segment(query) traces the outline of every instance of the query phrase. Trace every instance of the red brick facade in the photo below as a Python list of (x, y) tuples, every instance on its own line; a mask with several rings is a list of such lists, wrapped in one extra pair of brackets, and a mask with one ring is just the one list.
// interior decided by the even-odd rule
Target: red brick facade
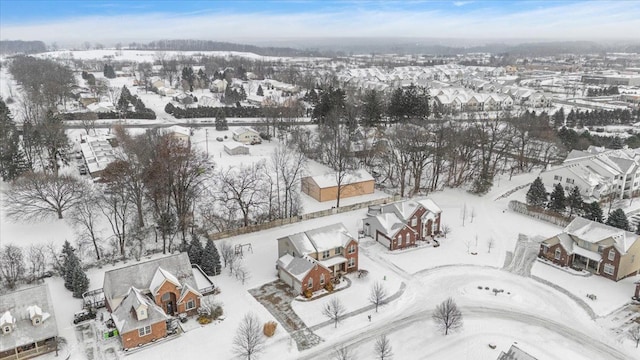
[[(545, 247), (544, 245), (540, 245), (539, 256), (547, 259), (551, 261), (556, 264), (563, 266), (570, 266), (572, 258), (559, 243), (549, 247)], [(559, 256), (556, 256), (556, 251), (559, 250)], [(547, 249), (547, 251), (544, 250)]]
[[(301, 292), (304, 293), (308, 288), (313, 292), (323, 289), (326, 283), (327, 283), (331, 280), (332, 276), (331, 272), (323, 266), (316, 264), (303, 279), (301, 288)], [(309, 282), (311, 279), (311, 287), (309, 287)]]
[[(178, 289), (175, 284), (174, 284), (169, 281), (165, 281), (158, 290), (157, 294), (154, 298), (154, 302), (163, 309), (164, 312), (169, 315), (175, 315), (181, 313), (186, 313), (189, 315), (195, 315), (200, 305), (200, 299), (194, 292), (189, 292), (182, 301), (180, 301), (181, 289)], [(191, 299), (195, 302), (195, 307), (187, 311), (187, 304)]]
[(126, 334), (120, 334), (122, 342), (124, 349), (128, 349), (132, 348), (163, 338), (167, 335), (166, 328), (166, 323), (163, 321), (150, 325), (151, 333), (140, 336), (139, 329), (125, 333)]
[[(612, 246), (607, 248), (603, 249), (602, 256), (602, 261), (600, 265), (600, 270), (599, 274), (604, 277), (616, 281), (618, 278), (619, 263), (621, 259), (620, 253)], [(608, 269), (610, 267), (606, 265), (613, 266), (613, 274), (607, 274), (605, 271), (605, 265)], [(612, 260), (609, 259), (610, 253), (614, 256)]]
[[(344, 264), (346, 273), (347, 272), (357, 271), (359, 266), (359, 249), (357, 241), (351, 240), (347, 245), (344, 250), (344, 255), (347, 260), (347, 264)], [(349, 251), (352, 246), (354, 250), (351, 254)], [(348, 266), (352, 260), (353, 264), (352, 266)]]

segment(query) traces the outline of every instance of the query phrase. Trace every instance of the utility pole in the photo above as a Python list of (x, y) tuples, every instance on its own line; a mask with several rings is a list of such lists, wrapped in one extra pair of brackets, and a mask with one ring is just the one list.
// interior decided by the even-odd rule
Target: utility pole
[(208, 160), (209, 155), (208, 142), (208, 129), (205, 129), (206, 152), (206, 157)]

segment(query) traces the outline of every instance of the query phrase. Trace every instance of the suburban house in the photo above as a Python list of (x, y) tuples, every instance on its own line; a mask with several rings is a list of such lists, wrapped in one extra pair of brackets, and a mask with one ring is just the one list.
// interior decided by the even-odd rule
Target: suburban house
[(82, 136), (80, 146), (82, 155), (89, 174), (94, 178), (101, 177), (108, 164), (116, 160), (116, 155), (115, 150), (110, 141), (111, 137), (101, 136), (97, 137), (91, 136)]
[(238, 143), (228, 143), (224, 144), (224, 150), (227, 154), (232, 155), (248, 155), (250, 154), (249, 147), (246, 145)]
[(90, 112), (101, 113), (106, 113), (110, 112), (115, 111), (115, 107), (111, 103), (105, 102), (91, 102), (93, 103), (89, 103), (86, 107)]
[(105, 272), (103, 288), (107, 309), (111, 312), (112, 318), (120, 335), (124, 349), (128, 349), (154, 341), (167, 335), (167, 321), (180, 314), (195, 315), (199, 307), (202, 294), (198, 289), (192, 266), (186, 253), (182, 253), (141, 263)]
[(307, 290), (314, 292), (324, 288), (326, 283), (343, 274), (358, 270), (358, 242), (347, 230), (342, 223), (335, 224), (291, 235), (278, 239), (278, 257), (277, 266), (279, 278), (290, 286), (298, 293), (303, 293)]
[[(301, 179), (301, 188), (302, 192), (310, 196), (320, 202), (336, 200), (338, 193), (338, 174), (336, 173), (305, 177)], [(360, 169), (353, 172), (345, 174), (340, 185), (340, 199), (356, 196), (364, 195), (373, 193), (375, 182), (373, 177), (364, 169)]]
[(191, 133), (190, 129), (182, 126), (177, 125), (173, 125), (173, 126), (167, 128), (167, 132), (170, 136), (188, 146), (190, 146), (190, 137)]
[(498, 356), (497, 360), (536, 360), (538, 359), (529, 354), (521, 349), (515, 345), (511, 345), (507, 353), (503, 352)]
[(27, 359), (51, 352), (56, 350), (56, 342), (58, 331), (53, 306), (47, 284), (22, 289), (11, 292), (4, 292), (0, 298), (0, 359), (4, 360), (15, 359)]
[(615, 281), (640, 273), (640, 235), (580, 217), (576, 217), (561, 233), (541, 242), (538, 256), (561, 266), (568, 266), (578, 269), (582, 269)]
[(395, 250), (415, 246), (417, 240), (427, 240), (440, 233), (441, 215), (442, 211), (434, 201), (430, 199), (418, 200), (407, 200), (379, 206), (370, 206), (367, 216), (363, 221), (363, 232), (365, 236), (369, 236), (386, 247), (390, 250)]
[(254, 144), (261, 143), (261, 139), (259, 133), (255, 130), (251, 128), (241, 127), (232, 131), (233, 137), (234, 140), (240, 142), (244, 144)]
[(608, 150), (597, 147), (590, 147), (585, 151), (572, 150), (563, 164), (541, 172), (540, 177), (547, 190), (551, 190), (555, 184), (560, 183), (568, 190), (577, 185), (586, 201), (598, 201), (611, 196), (622, 199), (640, 196), (640, 153), (630, 149)]

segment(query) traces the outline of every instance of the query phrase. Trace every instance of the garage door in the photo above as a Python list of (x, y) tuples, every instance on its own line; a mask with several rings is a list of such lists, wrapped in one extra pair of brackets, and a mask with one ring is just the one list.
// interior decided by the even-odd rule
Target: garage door
[(382, 244), (388, 249), (390, 248), (390, 240), (383, 236), (382, 236), (378, 233), (376, 233), (376, 240)]
[[(295, 289), (296, 282), (295, 281), (293, 277), (288, 273), (282, 269), (279, 269), (279, 278), (284, 282), (290, 286)], [(296, 288), (296, 291), (299, 291), (300, 289), (299, 285), (297, 290)]]

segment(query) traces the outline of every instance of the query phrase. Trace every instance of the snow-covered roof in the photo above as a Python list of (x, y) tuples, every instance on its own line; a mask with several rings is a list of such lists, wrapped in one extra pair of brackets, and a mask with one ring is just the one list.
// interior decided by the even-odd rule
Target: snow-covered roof
[(346, 246), (354, 238), (342, 223), (334, 224), (311, 230), (291, 235), (278, 239), (280, 241), (287, 239), (295, 248), (298, 253), (302, 255), (307, 255)]
[(198, 290), (187, 284), (185, 284), (182, 288), (180, 296), (178, 300), (178, 303), (181, 303), (187, 294), (191, 292), (192, 293), (199, 297), (202, 297), (202, 295)]
[(224, 144), (224, 147), (230, 150), (232, 150), (238, 148), (247, 148), (249, 147), (244, 144), (239, 142), (229, 142)]
[(27, 312), (30, 319), (32, 319), (37, 316), (41, 317), (41, 321), (44, 321), (50, 317), (50, 314), (46, 312), (43, 312), (41, 308), (37, 305), (32, 305), (28, 307), (27, 308)]
[(86, 136), (83, 143), (80, 144), (82, 152), (90, 174), (103, 170), (107, 167), (108, 164), (116, 160), (115, 151), (109, 142), (106, 137), (98, 137)]
[(373, 219), (378, 222), (379, 226), (383, 229), (385, 234), (390, 237), (392, 237), (401, 229), (406, 225), (404, 221), (397, 217), (396, 213), (383, 213), (376, 215)]
[[(159, 267), (160, 267), (169, 274), (183, 286), (187, 284), (197, 289), (197, 286), (187, 253), (180, 253), (174, 255), (139, 263), (105, 272), (104, 279), (103, 288), (106, 300), (116, 306), (119, 301), (127, 294), (132, 286), (143, 291), (151, 290), (150, 286)], [(114, 303), (111, 302), (116, 299)]]
[(425, 199), (417, 201), (430, 212), (437, 214), (442, 212), (441, 208), (431, 199)]
[[(374, 180), (373, 176), (363, 169), (358, 169), (345, 175), (341, 183), (341, 187), (342, 186), (350, 184), (354, 184)], [(338, 186), (337, 177), (337, 173), (332, 173), (328, 174), (318, 175), (311, 177), (314, 182), (321, 188), (327, 188), (334, 187)]]
[(347, 259), (343, 256), (335, 256), (328, 259), (318, 261), (321, 265), (327, 268), (331, 268), (333, 266), (340, 264), (346, 263)]
[(173, 126), (167, 128), (167, 131), (170, 133), (175, 133), (181, 135), (190, 136), (190, 131), (188, 128), (181, 126), (177, 125), (173, 125)]
[(316, 265), (316, 261), (308, 257), (294, 257), (289, 254), (284, 254), (278, 261), (278, 266), (290, 274), (299, 281), (302, 281), (311, 269)]
[(232, 131), (233, 134), (237, 136), (241, 135), (247, 132), (250, 132), (256, 135), (259, 135), (259, 133), (255, 130), (251, 128), (247, 127), (240, 127), (233, 130)]
[[(123, 300), (111, 315), (116, 327), (121, 334), (160, 322), (165, 321), (169, 318), (160, 307), (153, 302), (150, 298), (142, 294), (140, 290), (132, 286), (127, 293)], [(146, 319), (138, 320), (136, 317), (136, 311), (131, 311), (139, 308), (141, 305), (146, 307), (147, 315)]]
[[(53, 305), (47, 284), (32, 286), (34, 287), (25, 288), (12, 292), (3, 292), (0, 298), (0, 311), (4, 312), (0, 318), (0, 322), (10, 323), (14, 325), (10, 334), (0, 335), (0, 352), (8, 351), (20, 346), (26, 345), (45, 340), (58, 335), (57, 325), (53, 309)], [(31, 319), (29, 308), (35, 305), (41, 310), (43, 319), (49, 318), (49, 321), (44, 321), (34, 326)], [(37, 309), (33, 308), (30, 310), (34, 311)]]
[(386, 213), (393, 212), (401, 219), (405, 221), (409, 219), (420, 207), (419, 203), (413, 200), (408, 200), (404, 201), (396, 202), (383, 206), (382, 212)]
[(573, 253), (574, 253), (595, 261), (599, 261), (602, 260), (602, 256), (596, 252), (591, 251), (580, 247), (576, 245), (573, 249)]
[(158, 267), (155, 273), (149, 286), (149, 290), (155, 295), (157, 295), (157, 292), (164, 282), (168, 281), (174, 284), (175, 286), (180, 287), (181, 285), (179, 280), (172, 274), (165, 270), (160, 267)]
[(610, 238), (614, 240), (616, 249), (622, 253), (626, 253), (633, 243), (638, 239), (638, 235), (631, 232), (619, 229), (608, 225), (593, 221), (580, 217), (576, 217), (563, 231), (582, 240), (592, 243), (597, 243), (603, 240)]

